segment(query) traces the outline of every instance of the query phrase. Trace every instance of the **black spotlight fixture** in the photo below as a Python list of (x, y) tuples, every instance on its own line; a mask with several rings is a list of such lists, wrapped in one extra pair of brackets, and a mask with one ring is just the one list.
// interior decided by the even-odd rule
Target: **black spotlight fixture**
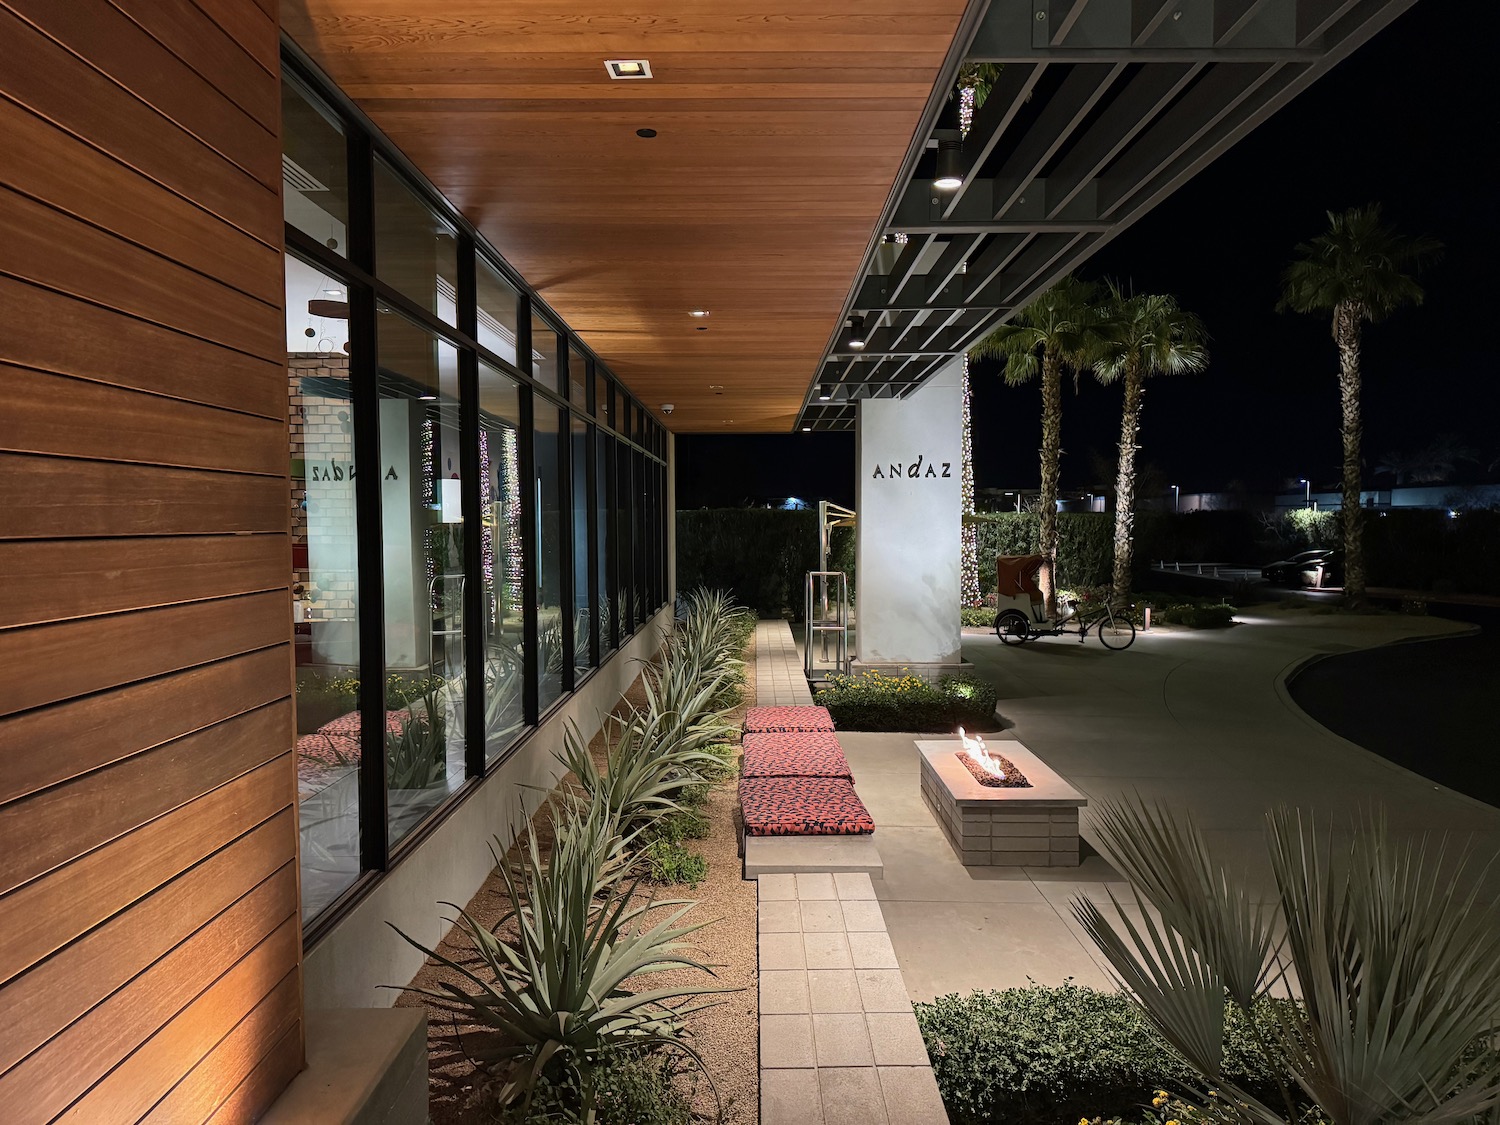
[(851, 320), (850, 338), (848, 342), (850, 347), (856, 349), (862, 349), (866, 346), (865, 317), (861, 316), (853, 316)]
[(962, 134), (959, 110), (959, 100), (956, 90), (949, 98), (939, 118), (933, 135), (937, 143), (936, 169), (933, 184), (934, 188), (941, 190), (955, 190), (962, 185), (965, 173), (962, 148)]
[(832, 387), (826, 383), (821, 383), (818, 389), (818, 400), (823, 402), (830, 401), (832, 397)]

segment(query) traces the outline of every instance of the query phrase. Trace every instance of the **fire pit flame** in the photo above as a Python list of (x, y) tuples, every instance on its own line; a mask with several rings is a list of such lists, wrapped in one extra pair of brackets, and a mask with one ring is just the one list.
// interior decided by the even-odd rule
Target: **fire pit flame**
[(998, 759), (990, 754), (981, 736), (970, 738), (965, 732), (964, 728), (960, 726), (958, 732), (965, 752), (988, 773), (995, 778), (1004, 779), (1006, 775), (1003, 767)]

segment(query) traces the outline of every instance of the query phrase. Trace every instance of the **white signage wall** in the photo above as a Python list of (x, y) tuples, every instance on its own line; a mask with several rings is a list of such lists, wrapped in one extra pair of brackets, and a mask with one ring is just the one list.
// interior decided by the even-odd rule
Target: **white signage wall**
[(960, 585), (961, 577), (961, 539), (962, 359), (957, 357), (906, 400), (861, 400), (857, 414), (856, 633), (857, 660), (864, 665), (955, 665), (961, 661)]

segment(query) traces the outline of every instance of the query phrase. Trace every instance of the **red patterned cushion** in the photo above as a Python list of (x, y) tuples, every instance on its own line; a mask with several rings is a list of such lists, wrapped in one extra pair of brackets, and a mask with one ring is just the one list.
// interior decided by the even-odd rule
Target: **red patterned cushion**
[(852, 780), (852, 773), (836, 736), (827, 732), (771, 732), (745, 735), (742, 775), (746, 777), (828, 777)]
[(872, 834), (876, 825), (849, 781), (835, 778), (743, 778), (738, 786), (746, 833), (752, 836), (829, 835)]
[(826, 708), (817, 706), (788, 706), (784, 707), (753, 707), (747, 711), (743, 729), (747, 733), (782, 732), (831, 732), (835, 729), (830, 715)]

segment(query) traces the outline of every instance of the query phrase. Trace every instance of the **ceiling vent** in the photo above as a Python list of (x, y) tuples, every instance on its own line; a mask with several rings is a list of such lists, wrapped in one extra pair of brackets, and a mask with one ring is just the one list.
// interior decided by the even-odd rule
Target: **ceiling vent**
[(283, 173), (283, 182), (286, 187), (304, 193), (329, 191), (328, 187), (320, 182), (284, 153), (282, 157)]

